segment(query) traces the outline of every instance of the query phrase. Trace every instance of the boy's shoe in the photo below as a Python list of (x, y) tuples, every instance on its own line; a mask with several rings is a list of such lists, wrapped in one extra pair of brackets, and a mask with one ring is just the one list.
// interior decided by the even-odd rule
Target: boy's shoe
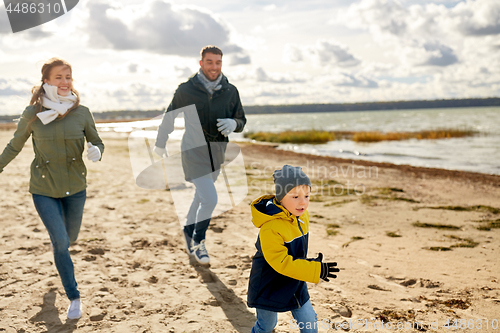
[(183, 229), (183, 233), (185, 238), (186, 252), (187, 250), (188, 255), (192, 255), (193, 254), (192, 243), (192, 237), (189, 235), (187, 233), (185, 229)]
[(81, 300), (79, 299), (74, 299), (76, 300), (72, 300), (67, 312), (67, 318), (71, 320), (81, 318), (82, 314), (82, 307)]
[(193, 251), (194, 256), (197, 262), (203, 265), (209, 265), (210, 263), (210, 259), (208, 255), (208, 253), (205, 246), (205, 240), (202, 240), (200, 243), (196, 242), (193, 238), (191, 245), (191, 247)]

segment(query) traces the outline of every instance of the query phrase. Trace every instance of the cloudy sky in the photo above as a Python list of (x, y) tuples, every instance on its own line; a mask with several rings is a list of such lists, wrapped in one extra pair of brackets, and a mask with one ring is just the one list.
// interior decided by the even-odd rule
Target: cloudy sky
[(198, 70), (199, 50), (206, 44), (216, 44), (224, 50), (223, 72), (239, 89), (244, 105), (318, 103), (335, 103), (500, 96), (500, 0), (435, 1), (415, 0), (312, 0), (308, 1), (290, 0), (205, 1), (197, 0), (119, 0), (81, 0), (75, 8), (62, 17), (36, 28), (13, 34), (10, 28), (5, 7), (0, 4), (0, 114), (20, 114), (30, 99), (30, 88), (39, 82), (41, 65), (52, 56), (59, 56), (73, 64), (74, 85), (81, 94), (83, 104), (95, 111), (130, 109), (159, 109), (167, 106), (177, 85)]

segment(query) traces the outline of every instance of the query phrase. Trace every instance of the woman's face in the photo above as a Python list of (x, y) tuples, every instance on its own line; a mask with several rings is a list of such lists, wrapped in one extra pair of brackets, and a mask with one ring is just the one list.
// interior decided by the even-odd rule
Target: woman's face
[(67, 96), (71, 92), (72, 84), (72, 79), (71, 72), (70, 68), (64, 65), (54, 66), (51, 70), (49, 75), (49, 79), (44, 79), (44, 83), (57, 87), (57, 93), (62, 96)]

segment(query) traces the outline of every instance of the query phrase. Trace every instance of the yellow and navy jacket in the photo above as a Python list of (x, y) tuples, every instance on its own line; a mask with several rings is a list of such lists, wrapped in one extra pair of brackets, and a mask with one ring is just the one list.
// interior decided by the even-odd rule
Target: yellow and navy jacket
[(277, 202), (274, 195), (263, 195), (251, 203), (252, 221), (256, 227), (260, 229), (256, 245), (257, 251), (252, 261), (247, 300), (248, 306), (278, 312), (283, 312), (299, 308), (310, 299), (309, 298), (306, 282), (318, 283), (321, 271), (321, 263), (307, 258), (309, 231), (309, 215), (306, 210), (299, 218), (293, 215)]

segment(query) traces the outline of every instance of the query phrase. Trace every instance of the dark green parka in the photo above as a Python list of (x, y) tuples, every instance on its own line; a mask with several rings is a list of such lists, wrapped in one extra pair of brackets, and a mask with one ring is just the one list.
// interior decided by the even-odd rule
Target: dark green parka
[(246, 123), (246, 119), (237, 88), (229, 82), (224, 75), (221, 80), (221, 89), (214, 91), (213, 96), (208, 92), (195, 74), (187, 81), (179, 85), (159, 127), (155, 146), (165, 148), (168, 136), (174, 129), (173, 122), (180, 109), (187, 106), (195, 105), (205, 142), (203, 146), (195, 145), (199, 147), (193, 150), (188, 141), (196, 140), (201, 134), (190, 132), (189, 130), (197, 127), (192, 125), (198, 123), (198, 119), (192, 119), (189, 113), (184, 113), (186, 128), (182, 144), (182, 164), (186, 180), (194, 179), (219, 169), (220, 165), (224, 162), (226, 146), (229, 139), (219, 132), (217, 126), (217, 118), (231, 118), (235, 120), (237, 125), (235, 132), (242, 132)]
[(57, 198), (68, 196), (80, 192), (86, 188), (86, 177), (87, 171), (82, 156), (85, 146), (85, 138), (100, 149), (102, 155), (104, 146), (96, 130), (94, 119), (88, 108), (81, 105), (67, 114), (64, 118), (55, 120), (45, 125), (36, 117), (35, 106), (31, 105), (26, 108), (21, 117), (13, 137), (0, 156), (0, 171), (19, 154), (28, 138), (32, 135), (33, 147), (35, 157), (31, 165), (31, 174), (29, 190), (32, 193)]

